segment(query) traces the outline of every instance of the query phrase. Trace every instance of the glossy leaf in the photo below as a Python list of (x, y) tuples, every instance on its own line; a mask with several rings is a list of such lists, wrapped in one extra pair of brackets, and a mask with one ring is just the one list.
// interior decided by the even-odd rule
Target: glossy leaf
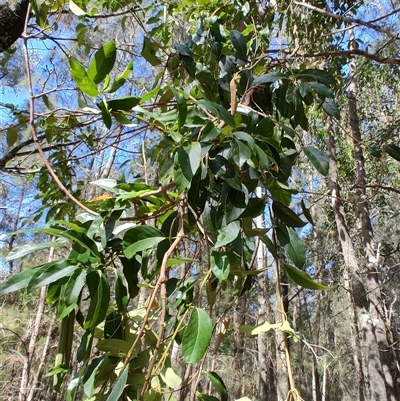
[(296, 267), (301, 268), (304, 266), (306, 258), (306, 249), (303, 243), (293, 228), (284, 226), (279, 224), (276, 228), (276, 233), (278, 240), (280, 244), (285, 250), (292, 261)]
[(120, 400), (120, 398), (124, 390), (125, 386), (127, 382), (129, 370), (129, 366), (126, 366), (120, 375), (114, 383), (112, 387), (112, 390), (106, 401), (116, 401)]
[(222, 379), (217, 373), (209, 371), (206, 372), (206, 373), (212, 384), (215, 389), (220, 396), (221, 401), (228, 401), (229, 396), (228, 395), (228, 391)]
[(116, 48), (115, 41), (112, 40), (101, 47), (95, 54), (89, 65), (87, 74), (90, 79), (96, 84), (102, 82), (111, 71), (114, 66), (116, 58)]
[(109, 89), (105, 90), (106, 93), (113, 93), (123, 86), (125, 83), (127, 79), (131, 74), (133, 70), (133, 61), (130, 61), (127, 66), (123, 72), (113, 83)]
[(156, 245), (166, 238), (163, 232), (151, 226), (142, 225), (133, 228), (127, 231), (124, 235), (122, 243), (123, 248), (125, 256), (129, 259), (133, 257), (137, 253), (144, 250), (148, 249)]
[(387, 145), (386, 145), (384, 149), (391, 157), (398, 161), (400, 161), (400, 147), (392, 143)]
[(99, 276), (98, 285), (94, 293), (91, 297), (90, 304), (88, 311), (87, 316), (83, 325), (84, 329), (93, 329), (105, 319), (109, 303), (110, 297), (110, 290), (108, 280), (106, 276), (101, 272), (97, 271), (90, 274), (96, 274)]
[(237, 53), (237, 55), (241, 60), (246, 61), (247, 59), (247, 53), (246, 40), (244, 36), (240, 32), (236, 30), (232, 30), (230, 33), (230, 37), (232, 44), (235, 49)]
[(333, 85), (335, 84), (335, 80), (333, 76), (331, 74), (324, 70), (316, 69), (308, 69), (301, 71), (297, 76), (300, 80), (309, 81), (316, 81), (326, 85)]
[(340, 119), (340, 112), (337, 105), (336, 104), (332, 99), (324, 99), (326, 100), (322, 103), (322, 107), (325, 112), (330, 116), (337, 118), (335, 119)]
[(109, 100), (107, 101), (107, 105), (109, 110), (117, 111), (119, 110), (124, 111), (128, 111), (139, 104), (140, 100), (140, 98), (133, 96), (125, 96), (127, 97), (123, 97), (115, 99)]
[(157, 49), (158, 51), (158, 46), (152, 41), (147, 37), (144, 37), (143, 46), (141, 54), (144, 58), (147, 61), (153, 66), (157, 66), (161, 64), (161, 63), (160, 59), (156, 56)]
[(215, 247), (221, 247), (230, 243), (235, 240), (238, 235), (240, 231), (240, 225), (239, 221), (234, 221), (224, 226), (219, 230), (218, 234), (217, 241), (215, 244)]
[(229, 277), (230, 269), (230, 262), (228, 253), (224, 252), (221, 252), (213, 251), (211, 255), (210, 263), (212, 271), (219, 281), (223, 281), (227, 279)]
[(305, 205), (304, 200), (301, 201), (301, 206), (303, 213), (303, 214), (308, 221), (313, 225), (315, 225), (314, 221), (313, 220), (312, 216), (309, 210)]
[(203, 357), (209, 345), (212, 334), (212, 321), (207, 312), (199, 308), (193, 308), (191, 312), (190, 317), (182, 337), (182, 351), (185, 362), (191, 364), (199, 362)]
[(274, 201), (272, 207), (274, 213), (276, 217), (278, 217), (282, 222), (282, 223), (286, 224), (291, 227), (302, 227), (307, 224), (301, 220), (298, 215), (294, 213), (291, 209), (279, 202)]
[(172, 86), (171, 88), (171, 92), (172, 91), (175, 97), (177, 103), (178, 111), (178, 127), (181, 128), (184, 124), (186, 120), (188, 111), (186, 101), (184, 95), (175, 90)]
[(43, 287), (56, 281), (64, 277), (70, 276), (78, 267), (77, 265), (71, 265), (63, 261), (55, 262), (42, 266), (42, 268), (37, 271), (30, 281), (27, 290), (29, 291), (32, 289)]
[(177, 149), (174, 159), (174, 182), (180, 192), (187, 189), (199, 166), (201, 161), (201, 146), (199, 142), (191, 142), (185, 144)]
[(213, 115), (219, 118), (232, 127), (235, 127), (236, 125), (235, 121), (232, 115), (221, 105), (217, 103), (208, 100), (202, 99), (198, 101), (198, 105), (206, 110)]
[(326, 290), (330, 288), (318, 282), (317, 282), (310, 277), (307, 273), (296, 268), (286, 263), (283, 264), (284, 267), (285, 275), (290, 279), (296, 284), (304, 288), (314, 290)]
[(15, 274), (3, 283), (0, 286), (0, 295), (3, 295), (23, 289), (27, 287), (32, 277), (42, 266), (38, 266), (38, 267), (22, 271), (21, 273)]
[(71, 57), (69, 60), (72, 77), (80, 89), (86, 94), (93, 97), (100, 95), (96, 84), (88, 76), (86, 71), (82, 65), (75, 59)]
[(329, 163), (327, 155), (323, 152), (313, 147), (309, 146), (310, 147), (304, 147), (303, 150), (305, 154), (310, 161), (320, 174), (327, 176), (329, 172)]
[(277, 72), (272, 72), (274, 73), (270, 73), (261, 75), (254, 79), (250, 86), (253, 86), (276, 82), (276, 81), (286, 79), (287, 77), (283, 73)]
[(30, 243), (21, 245), (12, 249), (10, 253), (7, 255), (6, 260), (9, 261), (17, 259), (27, 255), (33, 252), (49, 248), (58, 248), (67, 246), (68, 242), (62, 239), (58, 239), (60, 240), (50, 242)]

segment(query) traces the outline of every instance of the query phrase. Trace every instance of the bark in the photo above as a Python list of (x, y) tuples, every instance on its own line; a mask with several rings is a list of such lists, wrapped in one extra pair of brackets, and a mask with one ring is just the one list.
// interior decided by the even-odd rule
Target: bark
[[(384, 320), (383, 306), (378, 275), (378, 261), (369, 209), (368, 200), (366, 194), (366, 178), (365, 161), (363, 153), (362, 142), (357, 106), (357, 88), (356, 81), (357, 67), (355, 59), (350, 61), (350, 80), (348, 94), (349, 119), (353, 142), (356, 176), (355, 195), (357, 202), (358, 213), (361, 224), (360, 238), (362, 243), (365, 260), (366, 284), (368, 295), (359, 300), (360, 307), (364, 308), (365, 313), (362, 317), (361, 323), (367, 344), (369, 355), (368, 359), (369, 375), (372, 399), (393, 401), (397, 399), (391, 372), (392, 370), (387, 332)], [(361, 280), (357, 285), (361, 288)]]
[(242, 372), (245, 365), (243, 358), (244, 358), (244, 334), (238, 330), (238, 327), (246, 323), (246, 308), (247, 304), (245, 295), (243, 295), (237, 299), (234, 312), (234, 331), (233, 335), (234, 343), (234, 354), (235, 356), (234, 367), (236, 375), (236, 380), (234, 388), (234, 398), (238, 399), (245, 395), (242, 394), (243, 382), (243, 376)]
[[(276, 381), (277, 401), (286, 401), (290, 388), (288, 374), (288, 368), (286, 356), (286, 352), (287, 340), (284, 332), (280, 330), (276, 330), (275, 336), (276, 346)], [(281, 274), (281, 290), (278, 287), (280, 284), (278, 279), (277, 282), (276, 296), (277, 300), (275, 304), (275, 322), (279, 323), (283, 321), (280, 297), (281, 291), (284, 299), (286, 299), (287, 293), (287, 285), (285, 285), (285, 276)], [(286, 314), (289, 306), (285, 302), (284, 308)], [(279, 258), (284, 261), (283, 257)]]
[[(336, 157), (334, 138), (334, 131), (331, 118), (327, 119), (327, 147), (329, 163), (329, 187), (331, 199), (331, 204), (333, 211), (338, 234), (343, 256), (345, 271), (344, 283), (347, 290), (351, 292), (349, 277), (359, 277), (358, 268), (358, 263), (352, 241), (350, 237), (346, 222), (344, 208), (341, 201), (338, 180), (338, 175)], [(369, 398), (368, 389), (365, 388), (365, 383), (363, 374), (361, 370), (360, 362), (356, 352), (357, 346), (354, 335), (350, 336), (354, 353), (354, 366), (356, 370), (357, 380), (358, 400), (363, 401)], [(349, 311), (351, 320), (355, 321), (355, 314), (351, 304)]]
[(8, 0), (3, 0), (0, 4), (0, 53), (8, 49), (21, 35), (24, 29), (28, 8), (29, 0), (22, 0), (18, 1)]

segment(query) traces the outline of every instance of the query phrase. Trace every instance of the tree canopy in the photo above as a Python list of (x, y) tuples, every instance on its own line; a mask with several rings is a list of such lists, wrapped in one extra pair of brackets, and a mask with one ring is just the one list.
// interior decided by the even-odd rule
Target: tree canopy
[[(4, 233), (4, 279), (0, 293), (12, 307), (11, 293), (36, 294), (40, 288), (39, 309), (58, 318), (57, 349), (48, 375), (62, 400), (182, 400), (196, 397), (203, 401), (264, 398), (268, 379), (260, 372), (268, 370), (276, 379), (269, 379), (276, 400), (325, 399), (398, 399), (398, 338), (399, 308), (395, 294), (398, 233), (384, 234), (388, 223), (396, 227), (400, 152), (398, 133), (398, 11), (393, 3), (370, 4), (365, 2), (161, 1), (58, 1), (2, 2), (0, 38), (0, 75), (3, 87), (0, 165), (4, 206), (1, 210)], [(258, 391), (229, 382), (228, 369), (217, 366), (223, 355), (233, 355), (235, 369), (242, 369), (246, 342), (257, 351)], [(336, 397), (326, 395), (327, 369), (347, 356), (355, 380)], [(31, 341), (21, 375), (20, 400), (35, 399), (39, 375), (29, 391), (42, 312), (38, 313), (35, 339)], [(275, 346), (272, 368), (264, 357), (263, 343)], [(343, 329), (331, 326), (330, 318), (345, 313)], [(338, 367), (329, 387), (343, 374)], [(313, 383), (301, 380), (302, 368)], [(310, 366), (301, 361), (306, 348)], [(37, 256), (49, 248), (49, 259)]]

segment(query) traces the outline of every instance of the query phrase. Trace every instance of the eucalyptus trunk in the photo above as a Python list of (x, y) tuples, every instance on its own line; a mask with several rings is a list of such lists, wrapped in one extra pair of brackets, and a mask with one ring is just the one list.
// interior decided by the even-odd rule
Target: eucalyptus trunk
[[(334, 129), (332, 119), (328, 116), (326, 125), (327, 131), (327, 147), (329, 163), (329, 188), (331, 200), (331, 204), (334, 215), (336, 225), (343, 256), (344, 266), (344, 284), (349, 294), (351, 291), (351, 278), (354, 277), (359, 280), (359, 269), (354, 246), (347, 227), (344, 207), (341, 201), (340, 192), (338, 181), (338, 171), (336, 157), (334, 135)], [(357, 379), (358, 400), (365, 401), (370, 399), (368, 388), (366, 388), (363, 374), (361, 369), (360, 362), (357, 352), (359, 346), (356, 342), (352, 329), (350, 339), (352, 348), (354, 352), (353, 357), (354, 366), (356, 371)], [(354, 304), (351, 303), (348, 308), (351, 321), (355, 320)], [(356, 294), (352, 291), (353, 296)]]
[[(368, 373), (372, 399), (393, 401), (398, 400), (393, 381), (390, 357), (390, 349), (388, 341), (387, 329), (384, 320), (384, 310), (380, 288), (378, 268), (378, 252), (375, 244), (366, 189), (366, 175), (365, 162), (362, 145), (362, 139), (357, 107), (357, 86), (356, 82), (357, 70), (356, 59), (350, 61), (350, 78), (348, 94), (348, 102), (350, 126), (353, 142), (356, 177), (355, 194), (359, 218), (361, 224), (360, 237), (363, 249), (364, 261), (363, 272), (366, 277), (365, 283), (367, 296), (363, 297), (359, 304), (359, 308), (364, 308), (360, 312), (359, 321), (366, 343), (364, 348), (367, 354), (368, 366)], [(360, 288), (365, 284), (360, 281), (358, 284)]]

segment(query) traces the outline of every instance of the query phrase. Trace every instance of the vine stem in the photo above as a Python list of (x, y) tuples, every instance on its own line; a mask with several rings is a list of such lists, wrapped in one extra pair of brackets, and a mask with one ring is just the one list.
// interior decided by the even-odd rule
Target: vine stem
[[(289, 385), (289, 391), (286, 398), (286, 401), (302, 401), (302, 400), (295, 386), (294, 382), (289, 350), (288, 337), (286, 332), (282, 331), (284, 341), (285, 349), (285, 355), (288, 375)], [(282, 323), (287, 321), (287, 315), (285, 311), (282, 292), (280, 274), (280, 263), (279, 258), (277, 252), (277, 240), (275, 230), (273, 232), (273, 239), (275, 250), (274, 257), (276, 268), (277, 282), (276, 286), (279, 299), (279, 304), (282, 317)], [(271, 208), (270, 210), (270, 215), (273, 216)]]
[(70, 193), (70, 191), (64, 186), (51, 166), (41, 146), (37, 133), (34, 114), (35, 106), (34, 102), (35, 98), (32, 81), (32, 77), (29, 58), (28, 43), (29, 38), (27, 34), (27, 29), (31, 6), (29, 5), (23, 34), (24, 48), (24, 57), (28, 83), (29, 93), (29, 124), (31, 128), (32, 139), (36, 146), (39, 154), (46, 168), (56, 184), (67, 197), (78, 206), (85, 211), (93, 215), (98, 215), (98, 214), (84, 205)]

